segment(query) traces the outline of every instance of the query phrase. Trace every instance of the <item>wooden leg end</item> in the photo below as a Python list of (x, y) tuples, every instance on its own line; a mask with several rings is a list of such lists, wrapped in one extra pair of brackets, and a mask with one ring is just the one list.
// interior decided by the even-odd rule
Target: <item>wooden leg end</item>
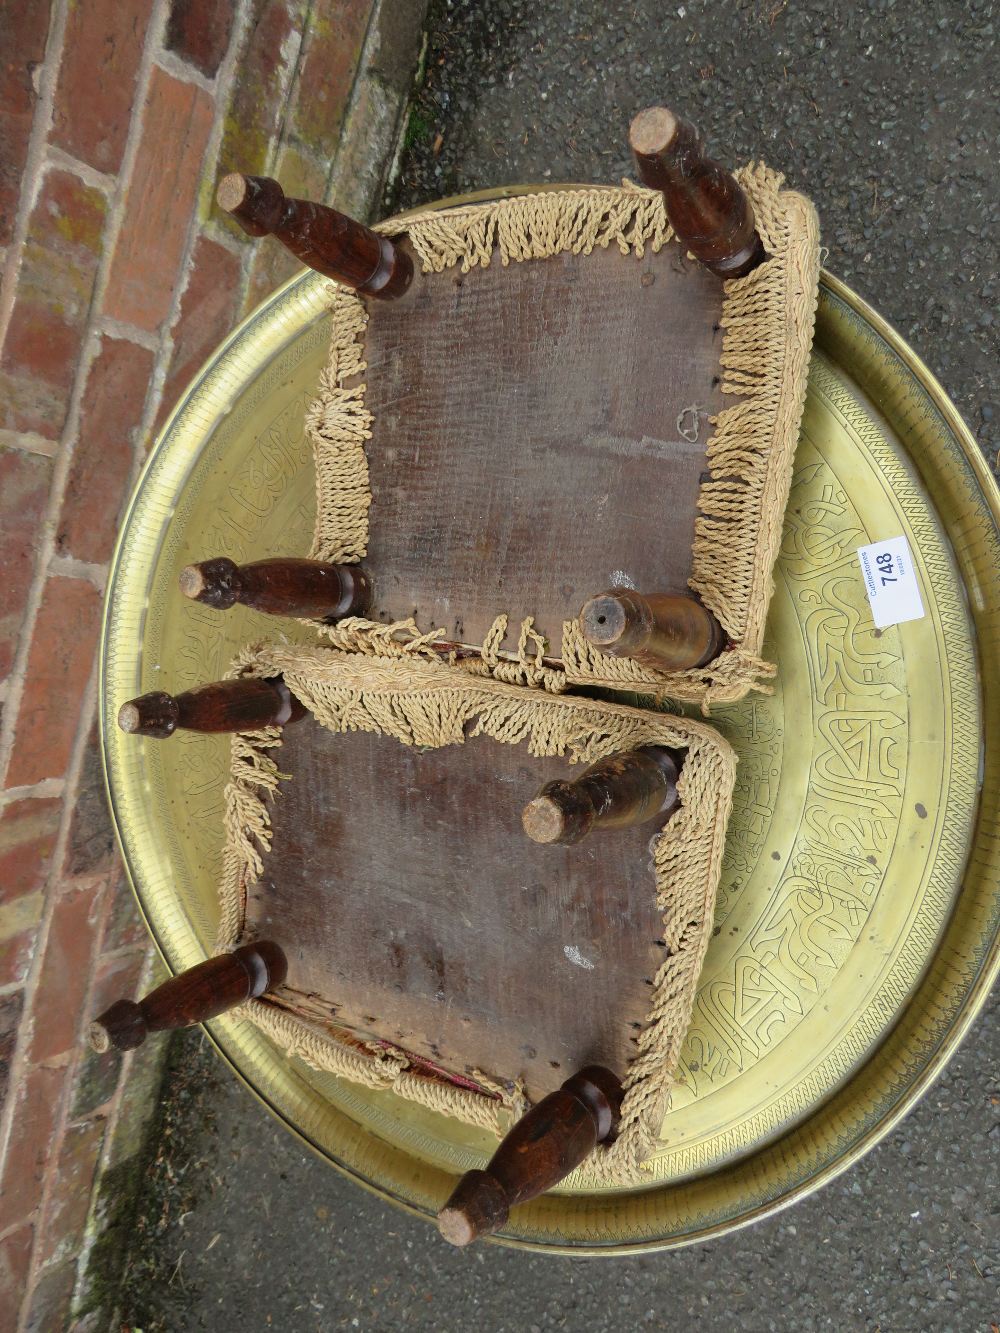
[(90, 1024), (89, 1033), (90, 1044), (94, 1050), (103, 1053), (112, 1049), (124, 1051), (140, 1046), (146, 1039), (148, 1028), (139, 1002), (122, 999), (116, 1002)]
[(458, 1247), (463, 1247), (480, 1237), (498, 1230), (506, 1224), (510, 1212), (503, 1186), (486, 1171), (472, 1170), (464, 1175), (437, 1217), (438, 1231), (447, 1242)]
[(470, 1170), (461, 1179), (437, 1218), (440, 1234), (451, 1244), (462, 1247), (506, 1225), (511, 1207), (530, 1201), (559, 1183), (588, 1156), (596, 1144), (607, 1140), (616, 1132), (623, 1095), (622, 1083), (609, 1069), (589, 1065), (528, 1111), (507, 1134), (485, 1170)]

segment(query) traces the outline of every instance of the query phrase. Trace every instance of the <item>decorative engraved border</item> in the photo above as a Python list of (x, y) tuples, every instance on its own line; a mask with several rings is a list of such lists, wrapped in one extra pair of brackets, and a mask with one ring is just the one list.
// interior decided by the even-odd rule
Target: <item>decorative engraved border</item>
[[(700, 1172), (752, 1151), (812, 1112), (875, 1047), (898, 1020), (900, 1010), (918, 982), (945, 927), (968, 856), (978, 793), (976, 778), (981, 720), (977, 679), (966, 611), (948, 555), (945, 534), (931, 517), (913, 475), (887, 441), (881, 429), (818, 356), (813, 358), (810, 374), (810, 392), (822, 396), (853, 433), (857, 447), (871, 457), (874, 467), (885, 477), (913, 534), (933, 593), (933, 609), (939, 618), (948, 647), (949, 697), (942, 700), (942, 714), (948, 742), (944, 760), (948, 780), (944, 803), (937, 816), (938, 839), (928, 851), (931, 871), (924, 880), (920, 909), (902, 946), (875, 993), (830, 1054), (810, 1070), (804, 1081), (724, 1132), (687, 1144), (669, 1147), (669, 1117), (666, 1123), (668, 1144), (657, 1157), (657, 1170), (674, 1178)], [(706, 1019), (696, 1001), (691, 1033), (708, 1043), (710, 1033), (698, 1024)], [(873, 888), (869, 916), (877, 894), (886, 890), (886, 865)], [(855, 933), (855, 940), (866, 928), (863, 920)], [(710, 1083), (700, 1095), (709, 1097), (713, 1090)], [(905, 774), (899, 788), (905, 790)]]
[[(638, 1194), (550, 1196), (524, 1208), (506, 1242), (553, 1252), (611, 1254), (678, 1246), (741, 1225), (787, 1204), (844, 1170), (888, 1131), (925, 1091), (976, 1016), (1000, 967), (1000, 841), (996, 820), (1000, 799), (1000, 743), (988, 748), (980, 817), (960, 904), (925, 979), (875, 1057), (798, 1129), (734, 1167), (691, 1181)], [(986, 660), (1000, 656), (1000, 598), (998, 594), (1000, 494), (943, 392), (894, 332), (837, 281), (824, 275), (818, 343), (850, 353), (852, 369), (880, 401), (900, 433), (929, 456), (915, 459), (952, 535), (965, 583), (978, 589), (973, 611)], [(213, 1026), (213, 1036), (236, 1070), (245, 1069), (255, 1092), (284, 1123), (360, 1184), (419, 1214), (432, 1212), (451, 1182), (448, 1172), (410, 1162), (399, 1149), (357, 1126), (343, 1111), (322, 1100), (323, 1080), (306, 1081), (248, 1029), (223, 1020)], [(102, 738), (112, 783), (120, 787), (123, 774), (109, 750), (108, 679), (130, 682), (145, 613), (141, 565), (152, 556), (178, 486), (166, 479), (183, 457), (158, 457), (170, 437), (169, 423), (128, 514), (110, 579), (102, 673)], [(315, 315), (315, 291), (308, 278), (294, 280), (232, 337), (188, 397), (189, 406), (202, 396), (236, 344), (264, 322), (272, 323), (271, 342), (286, 345)], [(168, 942), (173, 967), (188, 966), (201, 952), (182, 911), (158, 901), (154, 935)], [(150, 846), (148, 819), (124, 831), (119, 801), (112, 799), (124, 855), (134, 879)], [(985, 724), (987, 740), (1000, 738), (1000, 700), (995, 679), (989, 679)], [(225, 380), (215, 383), (213, 416), (226, 392)], [(185, 422), (187, 456), (198, 422)], [(235, 359), (229, 357), (227, 374), (239, 379)], [(273, 331), (275, 309), (282, 309), (280, 331)], [(472, 1136), (459, 1145), (477, 1151)], [(863, 343), (864, 365), (854, 365)]]

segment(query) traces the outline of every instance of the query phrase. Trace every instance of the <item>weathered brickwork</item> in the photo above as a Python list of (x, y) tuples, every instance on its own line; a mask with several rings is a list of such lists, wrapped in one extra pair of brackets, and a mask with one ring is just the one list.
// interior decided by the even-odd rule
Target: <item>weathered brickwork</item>
[[(329, 199), (344, 188), (337, 162), (362, 160), (374, 186), (359, 210), (377, 208), (393, 145), (364, 124), (365, 82), (375, 77), (384, 92), (386, 52), (411, 72), (416, 67), (425, 0), (153, 0), (0, 0), (0, 807), (0, 1330), (89, 1328), (87, 1252), (108, 1205), (91, 1197), (101, 1170), (114, 1165), (152, 1101), (156, 1065), (143, 1054), (97, 1056), (85, 1047), (86, 1021), (113, 1000), (150, 984), (149, 944), (120, 864), (106, 805), (95, 724), (97, 647), (104, 589), (121, 513), (157, 431), (193, 376), (238, 320), (293, 270), (286, 254), (273, 243), (252, 242), (212, 208), (214, 185), (222, 172), (237, 169), (276, 174), (291, 193)], [(404, 78), (397, 93), (401, 121), (407, 94)]]

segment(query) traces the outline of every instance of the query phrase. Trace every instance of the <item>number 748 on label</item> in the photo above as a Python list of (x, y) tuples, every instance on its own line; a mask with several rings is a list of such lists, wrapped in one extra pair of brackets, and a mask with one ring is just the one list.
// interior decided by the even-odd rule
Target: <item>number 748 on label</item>
[(889, 551), (882, 551), (876, 555), (875, 560), (876, 564), (879, 568), (879, 574), (881, 585), (884, 587), (891, 583), (898, 582), (898, 575), (892, 574), (893, 566), (893, 554)]
[(899, 536), (859, 548), (858, 553), (866, 591), (876, 628), (881, 628), (921, 618), (925, 614), (916, 569), (906, 538)]

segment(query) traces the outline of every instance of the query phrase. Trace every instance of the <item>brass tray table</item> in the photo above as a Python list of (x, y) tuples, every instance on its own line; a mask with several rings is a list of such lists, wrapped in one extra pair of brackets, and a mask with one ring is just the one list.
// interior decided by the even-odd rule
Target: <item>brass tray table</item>
[[(817, 1188), (871, 1147), (920, 1097), (972, 1022), (1000, 968), (1000, 680), (991, 668), (1000, 635), (1000, 496), (968, 432), (932, 377), (898, 336), (843, 284), (824, 274), (807, 399), (764, 654), (780, 666), (774, 690), (712, 713), (740, 760), (716, 920), (673, 1100), (646, 1184), (613, 1193), (574, 1180), (517, 1212), (502, 1241), (568, 1254), (633, 1252), (685, 1244), (742, 1225)], [(308, 272), (282, 287), (226, 341), (171, 416), (145, 469), (124, 524), (109, 583), (101, 667), (101, 730), (112, 808), (127, 868), (151, 932), (172, 970), (189, 968), (210, 953), (216, 930), (219, 833), (230, 738), (179, 732), (168, 745), (138, 747), (114, 725), (121, 701), (154, 688), (180, 690), (221, 676), (239, 646), (274, 635), (274, 622), (238, 606), (224, 616), (176, 594), (179, 570), (209, 549), (239, 561), (304, 551), (312, 532), (315, 502), (304, 416), (326, 355), (325, 281)], [(496, 1143), (483, 1133), (383, 1092), (368, 1092), (285, 1058), (247, 1023), (224, 1017), (209, 1026), (220, 1052), (268, 1108), (334, 1166), (393, 1202), (432, 1218), (460, 1172), (482, 1164)], [(905, 535), (917, 564), (925, 616), (879, 632), (873, 629), (856, 552), (865, 543)], [(303, 644), (314, 637), (310, 627), (287, 620), (281, 632)]]

